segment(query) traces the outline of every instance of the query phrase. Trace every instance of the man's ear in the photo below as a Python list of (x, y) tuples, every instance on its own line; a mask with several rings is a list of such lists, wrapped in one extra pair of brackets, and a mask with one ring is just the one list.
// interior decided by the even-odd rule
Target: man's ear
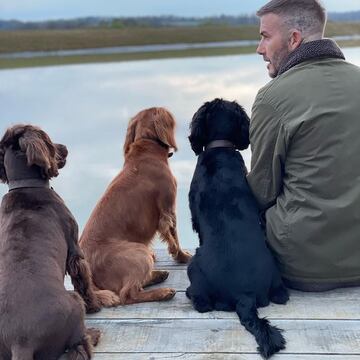
[(299, 47), (301, 44), (303, 40), (302, 34), (299, 30), (293, 29), (292, 29), (290, 34), (289, 43), (289, 50), (292, 51)]

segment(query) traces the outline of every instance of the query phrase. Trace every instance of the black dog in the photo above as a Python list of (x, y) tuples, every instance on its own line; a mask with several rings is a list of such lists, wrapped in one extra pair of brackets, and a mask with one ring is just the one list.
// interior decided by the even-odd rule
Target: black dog
[(259, 222), (259, 209), (246, 180), (247, 171), (241, 155), (236, 149), (243, 150), (249, 146), (249, 119), (244, 110), (235, 102), (216, 99), (206, 103), (195, 113), (190, 126), (191, 133), (189, 139), (194, 153), (199, 155), (189, 194), (190, 209), (192, 216), (193, 229), (198, 233), (200, 244), (188, 267), (188, 276), (191, 283), (186, 293), (197, 311), (204, 312), (213, 310), (228, 311), (236, 311), (244, 327), (254, 335), (259, 346), (258, 349), (262, 356), (267, 358), (285, 347), (285, 341), (279, 329), (270, 325), (266, 319), (258, 319), (257, 307), (267, 306), (270, 301), (280, 304), (287, 303), (288, 295), (270, 252), (265, 243), (265, 236)]
[[(100, 311), (100, 304), (92, 288), (91, 273), (78, 245), (78, 229), (76, 221), (60, 197), (49, 186), (49, 179), (58, 175), (58, 170), (66, 164), (67, 149), (64, 145), (52, 143), (48, 135), (39, 128), (29, 125), (15, 125), (7, 130), (0, 143), (0, 180), (9, 185), (9, 191), (3, 198), (0, 209), (0, 360), (56, 360), (68, 349), (68, 360), (86, 360), (91, 358), (92, 345), (96, 345), (100, 335), (98, 329), (85, 329), (84, 318), (85, 312), (84, 302), (88, 312)], [(64, 287), (65, 270), (70, 274), (76, 292), (67, 292)]]

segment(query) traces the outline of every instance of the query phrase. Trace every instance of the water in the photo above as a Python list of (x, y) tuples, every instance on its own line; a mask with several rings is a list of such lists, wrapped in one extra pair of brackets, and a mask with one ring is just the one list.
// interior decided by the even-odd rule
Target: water
[[(69, 152), (67, 165), (60, 172), (60, 176), (52, 181), (52, 185), (65, 201), (73, 213), (82, 229), (97, 201), (111, 180), (121, 169), (123, 162), (122, 148), (128, 120), (139, 111), (145, 108), (155, 106), (166, 106), (175, 116), (178, 124), (176, 134), (179, 150), (170, 160), (171, 168), (178, 181), (177, 209), (179, 238), (183, 246), (189, 248), (196, 247), (198, 240), (191, 227), (187, 196), (196, 158), (190, 148), (187, 138), (189, 133), (188, 127), (193, 114), (203, 103), (216, 97), (222, 97), (229, 100), (237, 100), (249, 113), (257, 91), (269, 80), (264, 62), (260, 56), (252, 55), (158, 60), (69, 66), (6, 70), (0, 71), (0, 136), (7, 127), (17, 123), (31, 123), (42, 127), (54, 141), (67, 145)], [(348, 61), (360, 65), (360, 48), (348, 48), (344, 51)], [(242, 152), (248, 168), (250, 160), (250, 150)], [(6, 193), (8, 187), (0, 184), (0, 197)]]

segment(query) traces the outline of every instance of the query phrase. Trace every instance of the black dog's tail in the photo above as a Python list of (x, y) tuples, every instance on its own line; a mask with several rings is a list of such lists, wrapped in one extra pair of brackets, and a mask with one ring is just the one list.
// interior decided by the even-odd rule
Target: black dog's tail
[(282, 330), (270, 325), (269, 321), (265, 318), (261, 319), (258, 316), (255, 297), (247, 296), (242, 296), (237, 303), (236, 307), (236, 311), (239, 317), (241, 324), (252, 334), (253, 334), (258, 344), (258, 350), (263, 358), (267, 359), (277, 352), (285, 348), (286, 341), (281, 334)]

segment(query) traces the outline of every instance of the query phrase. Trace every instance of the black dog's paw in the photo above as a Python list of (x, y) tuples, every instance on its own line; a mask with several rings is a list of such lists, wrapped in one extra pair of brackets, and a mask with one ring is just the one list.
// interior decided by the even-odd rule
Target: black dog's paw
[(286, 304), (289, 299), (289, 295), (288, 291), (285, 286), (281, 286), (271, 291), (270, 296), (270, 301), (276, 304)]
[(192, 298), (193, 305), (195, 309), (195, 310), (201, 313), (208, 312), (213, 310), (213, 307), (211, 303), (205, 299), (201, 297), (197, 296), (193, 297)]
[(235, 311), (235, 306), (228, 303), (222, 302), (216, 302), (214, 305), (214, 309), (217, 311), (226, 311), (228, 312)]

